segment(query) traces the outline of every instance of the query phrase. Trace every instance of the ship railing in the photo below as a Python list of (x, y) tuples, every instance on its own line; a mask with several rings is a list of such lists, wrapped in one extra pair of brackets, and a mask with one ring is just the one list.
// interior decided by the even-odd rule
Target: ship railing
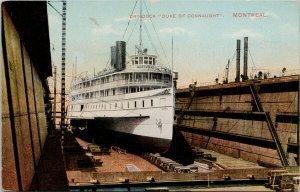
[(173, 83), (169, 80), (159, 80), (155, 79), (151, 80), (147, 79), (129, 79), (127, 80), (117, 80), (107, 83), (102, 84), (98, 84), (91, 86), (83, 88), (74, 89), (72, 90), (76, 90), (76, 93), (82, 93), (95, 91), (109, 89), (113, 88), (118, 87), (126, 86), (143, 84), (150, 85), (165, 85), (169, 86)]
[(158, 79), (150, 80), (146, 79), (142, 80), (141, 79), (138, 79), (134, 80), (125, 80), (125, 83), (128, 84), (144, 84), (142, 83), (149, 84), (171, 84), (171, 81), (169, 80), (156, 80)]
[(171, 73), (171, 70), (169, 68), (158, 65), (144, 64), (133, 64), (135, 65), (130, 64), (128, 65), (126, 65), (126, 69), (133, 70), (137, 70), (144, 71), (146, 70), (156, 72), (154, 71), (159, 72)]
[(93, 98), (93, 101), (108, 101), (117, 100), (121, 100), (125, 98), (125, 94), (117, 94), (117, 95), (106, 97), (99, 97)]
[(76, 100), (80, 101), (84, 100), (85, 101), (89, 103), (89, 102), (92, 103), (93, 103), (101, 101), (103, 102), (117, 100), (121, 100), (125, 98), (125, 94), (116, 94), (118, 95), (108, 96), (101, 96), (86, 98), (79, 98)]

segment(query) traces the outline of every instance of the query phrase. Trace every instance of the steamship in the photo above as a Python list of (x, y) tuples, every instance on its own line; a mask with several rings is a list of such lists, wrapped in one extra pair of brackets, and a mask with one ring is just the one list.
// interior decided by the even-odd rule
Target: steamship
[(79, 78), (73, 83), (70, 95), (70, 102), (67, 115), (72, 127), (79, 130), (89, 129), (90, 124), (93, 129), (103, 129), (110, 130), (116, 133), (122, 133), (122, 137), (128, 137), (127, 141), (133, 142), (136, 147), (140, 147), (152, 151), (160, 152), (165, 151), (169, 148), (172, 137), (174, 117), (174, 104), (173, 73), (169, 68), (161, 66), (156, 55), (148, 54), (147, 49), (138, 49), (137, 54), (126, 57), (126, 43), (123, 41), (117, 41), (115, 46), (111, 46), (111, 65), (106, 69), (96, 74)]

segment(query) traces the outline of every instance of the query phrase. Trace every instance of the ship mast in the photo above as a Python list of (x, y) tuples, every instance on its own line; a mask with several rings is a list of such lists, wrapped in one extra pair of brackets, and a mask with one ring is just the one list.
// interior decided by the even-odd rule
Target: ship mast
[(141, 55), (142, 51), (142, 0), (140, 0), (140, 35), (139, 48), (139, 52)]

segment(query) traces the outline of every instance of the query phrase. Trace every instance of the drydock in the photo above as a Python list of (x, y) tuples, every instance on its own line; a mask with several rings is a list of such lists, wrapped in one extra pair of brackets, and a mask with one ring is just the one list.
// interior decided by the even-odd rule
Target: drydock
[[(172, 143), (168, 152), (160, 154), (145, 153), (132, 154), (130, 149), (125, 150), (111, 144), (110, 148), (98, 146), (97, 143), (101, 145), (101, 140), (93, 144), (75, 137), (71, 134), (66, 138), (73, 138), (72, 142), (65, 142), (64, 153), (70, 190), (81, 190), (85, 189), (102, 190), (123, 189), (130, 190), (163, 190), (167, 191), (186, 190), (196, 187), (200, 192), (203, 188), (223, 186), (220, 191), (233, 189), (237, 190), (258, 191), (272, 191), (277, 189), (286, 190), (294, 188), (292, 178), (298, 178), (299, 170), (297, 163), (298, 87), (298, 76), (285, 76), (275, 78), (250, 80), (243, 82), (236, 82), (206, 86), (192, 86), (188, 88), (176, 90), (176, 123), (174, 127), (174, 134)], [(77, 152), (74, 160), (74, 142), (83, 155), (80, 159)], [(238, 188), (230, 188), (236, 185), (245, 185)], [(73, 157), (73, 166), (70, 162)], [(96, 141), (90, 138), (89, 141)], [(89, 158), (83, 162), (84, 158)]]
[(295, 166), (297, 158), (297, 136), (298, 114), (298, 76), (283, 77), (257, 80), (251, 80), (243, 82), (196, 87), (178, 90), (176, 96), (176, 103), (177, 127), (182, 133), (191, 146), (200, 146), (203, 148), (224, 153), (231, 156), (259, 163), (266, 166)]
[[(285, 75), (270, 78), (261, 74), (254, 78), (248, 78), (247, 71), (244, 71), (240, 82), (240, 68), (239, 59), (240, 41), (237, 45), (237, 57), (236, 78), (234, 82), (226, 81), (205, 86), (200, 86), (196, 83), (184, 88), (176, 90), (175, 108), (175, 121), (171, 146), (166, 153), (151, 153), (147, 151), (136, 150), (120, 143), (120, 137), (114, 140), (110, 139), (112, 135), (96, 135), (92, 133), (85, 135), (77, 135), (63, 122), (56, 128), (53, 114), (55, 109), (51, 109), (51, 94), (46, 80), (52, 73), (51, 64), (50, 43), (48, 35), (47, 2), (4, 2), (2, 8), (2, 76), (2, 185), (3, 190), (22, 191), (34, 190), (43, 191), (188, 191), (300, 191), (299, 148), (300, 142), (299, 119), (299, 75)], [(37, 21), (36, 15), (42, 15)], [(65, 110), (59, 114), (64, 115)], [(33, 31), (25, 30), (29, 28)]]

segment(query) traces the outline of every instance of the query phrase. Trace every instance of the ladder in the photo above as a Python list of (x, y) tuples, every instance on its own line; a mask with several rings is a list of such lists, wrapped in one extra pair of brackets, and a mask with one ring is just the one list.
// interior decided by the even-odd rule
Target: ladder
[(271, 113), (267, 112), (264, 111), (258, 95), (258, 92), (254, 84), (250, 84), (251, 95), (252, 95), (254, 102), (259, 112), (263, 112), (265, 116), (265, 120), (266, 122), (272, 137), (276, 145), (277, 151), (280, 158), (281, 162), (284, 167), (287, 166), (289, 166), (289, 163), (285, 152), (282, 146), (279, 138), (274, 125), (271, 119), (270, 114)]

